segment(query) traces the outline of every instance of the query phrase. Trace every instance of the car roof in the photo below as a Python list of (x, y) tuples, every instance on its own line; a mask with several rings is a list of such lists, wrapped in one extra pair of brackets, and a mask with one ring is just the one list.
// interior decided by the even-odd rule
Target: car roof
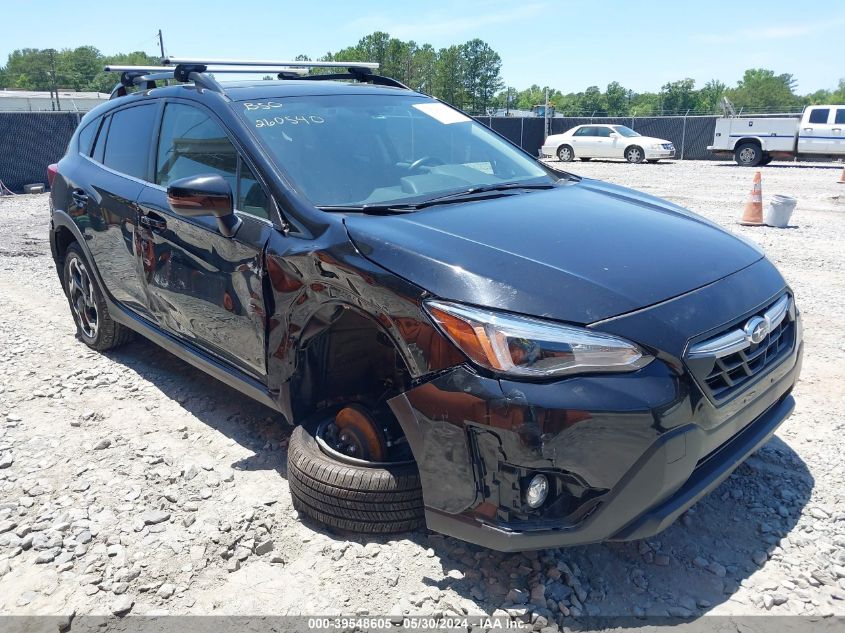
[(329, 80), (322, 81), (308, 80), (269, 80), (253, 81), (240, 81), (220, 82), (225, 94), (234, 101), (252, 100), (262, 98), (276, 98), (292, 96), (305, 96), (343, 94), (401, 95), (425, 97), (421, 94), (410, 90), (387, 86)]

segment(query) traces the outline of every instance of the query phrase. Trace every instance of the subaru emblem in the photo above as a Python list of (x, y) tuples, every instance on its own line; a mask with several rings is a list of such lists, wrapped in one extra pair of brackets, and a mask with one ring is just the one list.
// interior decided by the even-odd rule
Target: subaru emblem
[(756, 345), (762, 342), (769, 333), (769, 327), (768, 322), (764, 318), (757, 316), (749, 320), (744, 327), (744, 332), (748, 341), (753, 344)]

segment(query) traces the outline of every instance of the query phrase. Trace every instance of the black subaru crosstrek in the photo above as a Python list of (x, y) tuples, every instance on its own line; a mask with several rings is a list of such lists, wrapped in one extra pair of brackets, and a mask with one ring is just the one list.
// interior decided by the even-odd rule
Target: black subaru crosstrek
[(176, 85), (160, 86), (131, 72), (113, 99), (85, 115), (62, 160), (52, 170), (50, 246), (82, 343), (107, 351), (138, 333), (274, 410), (293, 425), (286, 472), (296, 510), (338, 529), (385, 533), (427, 527), (499, 550), (534, 549), (597, 541), (637, 539), (658, 533), (766, 442), (791, 411), (802, 355), (801, 321), (790, 288), (762, 251), (691, 212), (647, 194), (553, 170), (460, 111), (358, 67), (342, 74), (220, 84), (200, 66), (175, 68)]

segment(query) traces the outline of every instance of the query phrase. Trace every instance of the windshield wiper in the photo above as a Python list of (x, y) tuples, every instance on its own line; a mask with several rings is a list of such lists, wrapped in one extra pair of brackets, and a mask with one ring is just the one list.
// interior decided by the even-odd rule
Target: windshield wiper
[(422, 205), (437, 204), (441, 202), (465, 198), (463, 197), (484, 193), (517, 190), (540, 190), (551, 189), (555, 187), (557, 183), (525, 183), (514, 182), (508, 183), (481, 185), (469, 188), (468, 189), (436, 197), (418, 204)]
[(442, 204), (452, 204), (477, 199), (478, 194), (499, 194), (481, 197), (484, 199), (505, 196), (508, 191), (519, 190), (543, 190), (555, 188), (556, 183), (504, 183), (498, 184), (482, 185), (451, 193), (414, 203), (376, 203), (372, 204), (335, 206), (320, 206), (321, 210), (332, 212), (343, 212), (362, 213), (374, 215), (385, 215), (403, 213), (408, 213), (429, 207)]

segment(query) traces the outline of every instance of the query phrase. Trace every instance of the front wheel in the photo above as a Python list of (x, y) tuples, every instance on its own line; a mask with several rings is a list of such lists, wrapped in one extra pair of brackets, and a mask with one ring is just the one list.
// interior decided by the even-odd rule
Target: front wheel
[(557, 154), (560, 161), (565, 162), (571, 162), (574, 158), (574, 153), (572, 147), (568, 145), (563, 145), (558, 149)]
[(630, 163), (639, 163), (643, 162), (644, 158), (644, 153), (642, 149), (638, 146), (632, 146), (627, 148), (625, 152), (625, 156), (626, 160)]
[(86, 345), (98, 351), (106, 351), (128, 342), (133, 336), (132, 331), (111, 319), (102, 293), (78, 244), (74, 243), (68, 247), (65, 257), (62, 280), (79, 336)]
[[(346, 458), (323, 441), (319, 442), (322, 425), (311, 431), (299, 425), (293, 431), (289, 442), (287, 474), (294, 508), (300, 513), (336, 529), (352, 532), (385, 534), (414, 530), (425, 525), (421, 484), (415, 462), (375, 463), (368, 465), (363, 460)], [(347, 439), (351, 446), (366, 440), (367, 433), (359, 428)]]
[(763, 160), (763, 153), (760, 146), (755, 143), (748, 142), (740, 145), (735, 148), (735, 160), (738, 165), (753, 167), (760, 165)]

